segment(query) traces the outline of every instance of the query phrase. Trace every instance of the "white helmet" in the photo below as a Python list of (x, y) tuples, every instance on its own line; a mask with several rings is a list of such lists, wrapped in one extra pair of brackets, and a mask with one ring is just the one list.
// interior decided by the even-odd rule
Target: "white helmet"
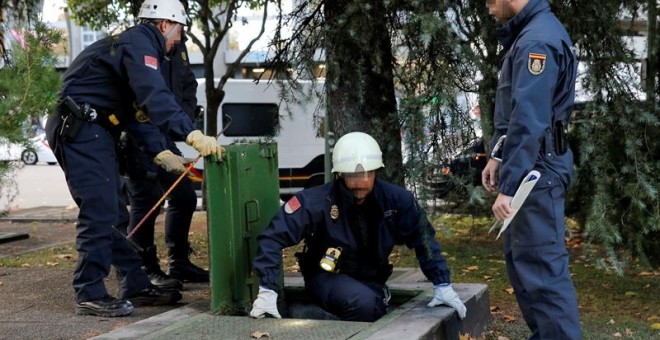
[(361, 132), (351, 132), (341, 137), (337, 142), (334, 148), (332, 157), (333, 165), (332, 172), (345, 173), (354, 173), (375, 170), (384, 166), (382, 159), (382, 153), (376, 140), (368, 134)]
[(162, 19), (176, 22), (185, 26), (187, 23), (186, 13), (184, 7), (179, 0), (145, 0), (141, 7), (138, 18), (143, 19)]

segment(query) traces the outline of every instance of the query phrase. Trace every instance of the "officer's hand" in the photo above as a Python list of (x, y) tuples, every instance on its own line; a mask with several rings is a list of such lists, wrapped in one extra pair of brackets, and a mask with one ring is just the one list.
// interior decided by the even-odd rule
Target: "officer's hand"
[(512, 197), (501, 193), (499, 193), (497, 198), (492, 207), (492, 210), (495, 216), (498, 221), (503, 221), (507, 218), (513, 213), (513, 209), (511, 206)]
[(180, 174), (186, 171), (183, 158), (173, 153), (169, 150), (164, 150), (157, 155), (154, 159), (154, 163), (170, 173), (176, 174)]
[(428, 303), (427, 307), (434, 307), (443, 304), (454, 308), (457, 312), (460, 319), (465, 318), (466, 314), (466, 308), (455, 291), (453, 289), (451, 285), (447, 285), (443, 286), (439, 285), (434, 285), (434, 296), (432, 300)]
[(482, 185), (488, 192), (492, 192), (496, 190), (498, 185), (498, 181), (497, 176), (500, 164), (500, 162), (494, 159), (490, 159), (485, 167), (482, 172)]
[(260, 286), (258, 295), (253, 304), (253, 308), (250, 312), (250, 316), (254, 318), (263, 318), (267, 314), (279, 319), (281, 316), (277, 309), (277, 298), (278, 294), (274, 291), (270, 289)]
[(194, 130), (188, 135), (186, 139), (186, 143), (194, 148), (204, 157), (213, 154), (215, 154), (219, 160), (220, 159), (225, 149), (220, 145), (215, 137), (206, 136), (199, 130)]

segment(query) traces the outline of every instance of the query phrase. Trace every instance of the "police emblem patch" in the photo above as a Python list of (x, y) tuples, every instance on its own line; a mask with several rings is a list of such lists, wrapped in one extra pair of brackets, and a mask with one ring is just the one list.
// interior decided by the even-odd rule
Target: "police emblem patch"
[(332, 220), (337, 220), (339, 217), (339, 210), (337, 206), (333, 204), (331, 207), (330, 214), (330, 218), (331, 216)]
[(285, 204), (284, 209), (287, 214), (291, 214), (298, 210), (301, 206), (301, 204), (297, 198), (298, 197), (294, 196)]
[(530, 73), (534, 75), (538, 75), (542, 73), (544, 71), (546, 62), (546, 55), (544, 54), (533, 53), (529, 53), (528, 58), (528, 69)]

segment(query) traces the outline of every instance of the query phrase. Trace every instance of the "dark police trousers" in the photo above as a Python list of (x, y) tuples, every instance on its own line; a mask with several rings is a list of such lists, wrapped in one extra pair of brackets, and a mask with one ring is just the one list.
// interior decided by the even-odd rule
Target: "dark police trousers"
[(120, 183), (114, 138), (108, 131), (96, 123), (86, 121), (77, 135), (70, 142), (60, 139), (59, 132), (62, 119), (52, 114), (46, 125), (47, 138), (65, 175), (70, 193), (80, 210), (78, 214), (76, 244), (78, 259), (74, 269), (73, 284), (76, 302), (80, 302), (96, 300), (108, 294), (103, 281), (109, 274), (111, 265), (115, 266), (122, 278), (119, 285), (119, 299), (136, 294), (148, 286), (149, 282), (146, 274), (141, 268), (141, 260), (132, 246), (119, 231), (125, 228), (128, 222), (128, 213), (125, 202), (120, 199)]
[(375, 321), (387, 313), (387, 307), (383, 301), (384, 297), (383, 285), (375, 282), (365, 282), (357, 280), (347, 275), (324, 272), (317, 272), (304, 277), (306, 291), (310, 294), (317, 304), (327, 311), (337, 316), (342, 320), (371, 322)]
[(569, 271), (568, 253), (565, 247), (564, 236), (564, 212), (565, 190), (559, 178), (547, 171), (541, 178), (513, 220), (509, 228), (505, 233), (504, 246), (504, 253), (509, 277), (522, 313), (528, 326), (533, 333), (530, 339), (581, 339), (576, 292)]
[[(165, 219), (165, 239), (168, 249), (180, 249), (187, 257), (189, 248), (188, 237), (192, 216), (196, 208), (197, 202), (197, 197), (190, 180), (186, 176), (173, 189), (168, 197), (168, 207)], [(156, 179), (139, 178), (129, 177), (127, 183), (131, 208), (130, 213), (130, 222), (128, 231), (131, 232), (161, 197), (171, 186), (175, 182), (179, 175), (170, 174), (162, 170), (158, 170)], [(160, 210), (160, 205), (132, 237), (135, 243), (144, 248), (154, 245), (154, 224)]]

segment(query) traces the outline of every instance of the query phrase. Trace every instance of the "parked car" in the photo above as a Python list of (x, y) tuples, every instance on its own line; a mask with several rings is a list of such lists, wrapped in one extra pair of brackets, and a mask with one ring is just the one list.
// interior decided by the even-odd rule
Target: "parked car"
[(452, 179), (452, 176), (460, 177), (463, 181), (467, 180), (467, 183), (476, 186), (481, 186), (481, 173), (488, 161), (485, 149), (483, 138), (479, 138), (470, 143), (445, 165), (435, 168), (427, 177), (426, 187), (434, 197), (441, 198), (445, 196), (455, 188), (456, 181)]
[(54, 155), (49, 145), (44, 133), (42, 133), (30, 139), (30, 146), (24, 149), (21, 153), (21, 159), (25, 164), (29, 165), (33, 165), (39, 162), (44, 162), (50, 165), (57, 164), (57, 160)]

